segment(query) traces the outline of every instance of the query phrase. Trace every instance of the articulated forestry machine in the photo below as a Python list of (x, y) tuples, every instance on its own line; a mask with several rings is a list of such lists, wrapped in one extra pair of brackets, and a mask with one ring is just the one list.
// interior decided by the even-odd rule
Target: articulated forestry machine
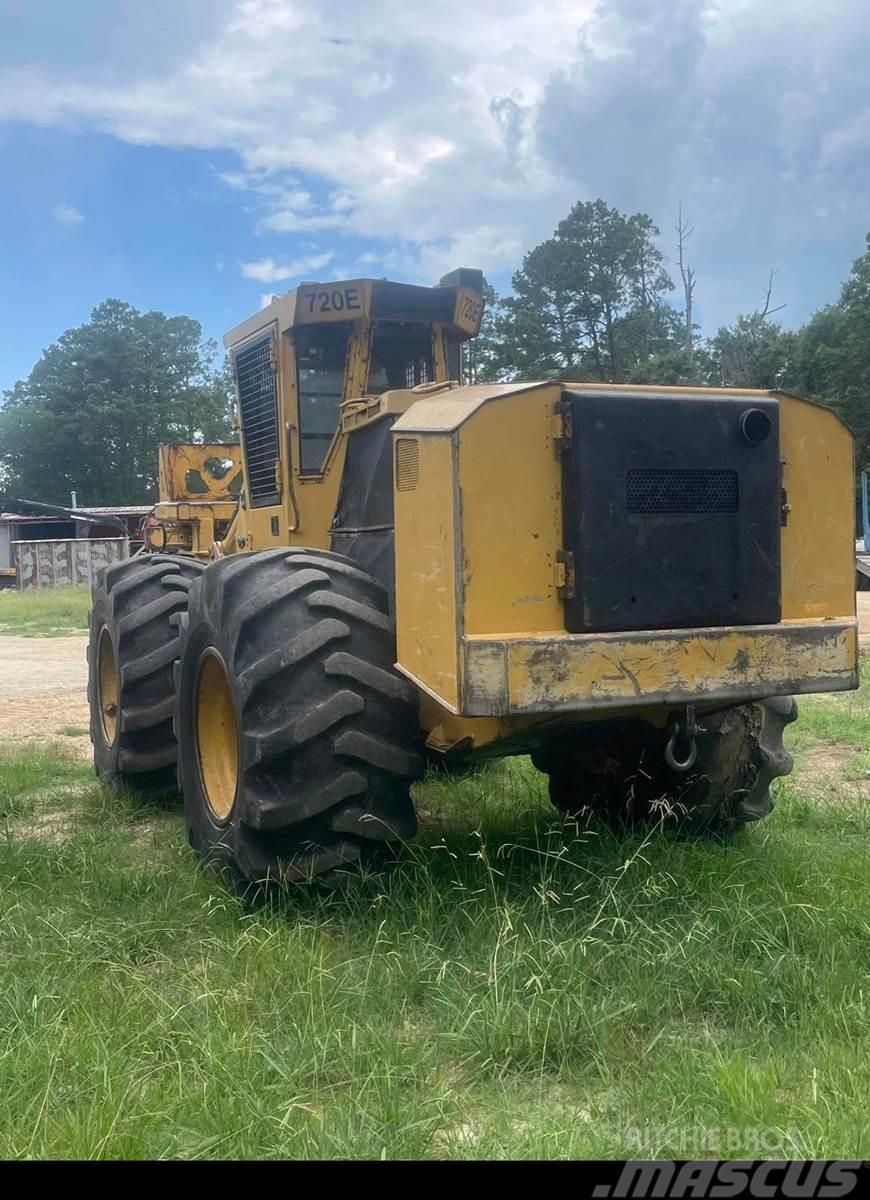
[(621, 386), (552, 381), (461, 386), (461, 344), (478, 332), (482, 311), (481, 275), (460, 269), (432, 289), (377, 280), (301, 284), (231, 331), (225, 339), (234, 363), (241, 433), (242, 481), (239, 508), (208, 563), (190, 553), (154, 554), (107, 568), (95, 587), (90, 633), (91, 730), (97, 773), (109, 781), (158, 786), (177, 773), (194, 850), (245, 883), (326, 878), (372, 861), (416, 831), (410, 787), (431, 761), (459, 768), (498, 756), (526, 754), (547, 774), (553, 804), (566, 813), (591, 812), (618, 823), (660, 820), (726, 834), (771, 810), (770, 783), (792, 767), (781, 734), (797, 714), (793, 694), (851, 689), (857, 685), (852, 437), (833, 412), (782, 392)]

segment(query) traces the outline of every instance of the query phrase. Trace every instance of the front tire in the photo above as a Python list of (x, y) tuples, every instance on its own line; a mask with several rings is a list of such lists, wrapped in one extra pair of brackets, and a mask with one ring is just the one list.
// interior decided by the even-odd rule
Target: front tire
[(384, 588), (351, 561), (328, 551), (280, 549), (232, 556), (212, 563), (193, 589), (178, 668), (179, 772), (191, 845), (201, 858), (220, 867), (240, 885), (299, 882), (377, 863), (391, 845), (417, 832), (409, 785), (422, 774), (416, 695), (411, 685), (394, 671), (394, 632)]
[(150, 555), (120, 561), (99, 572), (93, 590), (88, 645), (90, 728), (96, 774), (105, 781), (141, 789), (158, 789), (174, 786), (177, 745), (173, 730), (174, 696), (174, 664), (180, 650), (179, 619), (186, 609), (190, 584), (205, 568), (198, 560), (172, 555)]

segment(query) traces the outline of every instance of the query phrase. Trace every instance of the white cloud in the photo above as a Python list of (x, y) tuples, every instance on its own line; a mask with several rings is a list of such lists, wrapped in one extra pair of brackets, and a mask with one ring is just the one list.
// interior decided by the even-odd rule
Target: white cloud
[(300, 278), (320, 270), (331, 262), (334, 257), (334, 251), (327, 252), (300, 257), (288, 262), (280, 263), (270, 256), (254, 261), (241, 264), (240, 270), (243, 277), (253, 279), (263, 283), (271, 283), (294, 278)]
[(238, 155), (217, 177), (248, 206), (265, 255), (243, 271), (264, 284), (318, 269), (295, 261), (298, 236), (334, 237), (345, 260), (343, 238), (357, 237), (381, 267), (427, 283), (457, 264), (480, 266), (491, 273), (516, 267), (523, 251), (548, 234), (574, 201), (601, 195), (624, 209), (649, 211), (669, 231), (678, 198), (691, 213), (708, 305), (734, 285), (738, 239), (748, 273), (780, 247), (782, 265), (794, 238), (808, 245), (833, 236), (820, 212), (833, 208), (865, 223), (870, 170), (866, 85), (870, 32), (863, 6), (848, 0), (606, 0), (442, 0), (438, 5), (382, 0), (357, 5), (305, 0), (175, 0), (162, 6), (160, 22), (174, 43), (172, 55), (156, 50), (156, 35), (145, 38), (133, 71), (106, 68), (109, 27), (101, 53), (47, 64), (37, 42), (31, 61), (0, 69), (0, 120), (100, 131), (132, 143), (195, 148)]
[[(236, 0), (219, 32), (197, 38), (187, 62), (146, 73), (141, 69), (125, 84), (85, 70), (46, 71), (35, 62), (0, 71), (0, 118), (107, 132), (129, 142), (237, 151), (242, 166), (221, 172), (227, 187), (254, 192), (260, 231), (267, 235), (333, 231), (402, 242), (412, 258), (414, 245), (428, 248), (417, 260), (418, 273), (436, 259), (439, 270), (457, 265), (448, 258), (453, 237), (474, 241), (476, 232), (497, 223), (506, 241), (515, 244), (546, 231), (564, 206), (565, 187), (536, 159), (532, 138), (507, 137), (490, 101), (515, 93), (528, 106), (539, 100), (549, 72), (571, 61), (579, 25), (595, 0), (549, 0), (545, 18), (532, 0), (484, 0), (471, 10), (463, 0), (443, 0), (439, 6), (408, 5), (405, 0), (372, 0), (368, 5), (325, 5), (319, 0)], [(309, 196), (308, 179), (330, 198), (318, 205)]]
[(64, 203), (58, 203), (51, 211), (51, 217), (59, 224), (66, 226), (72, 226), (80, 224), (84, 221), (84, 217), (80, 211), (74, 206)]

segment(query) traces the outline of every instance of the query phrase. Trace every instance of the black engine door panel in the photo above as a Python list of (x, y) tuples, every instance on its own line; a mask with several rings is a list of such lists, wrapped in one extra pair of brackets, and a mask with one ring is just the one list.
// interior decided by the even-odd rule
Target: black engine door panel
[(563, 453), (563, 513), (565, 548), (573, 557), (574, 587), (565, 600), (566, 627), (570, 633), (774, 623), (781, 619), (780, 556), (781, 475), (778, 401), (770, 396), (642, 392), (564, 391), (572, 433)]

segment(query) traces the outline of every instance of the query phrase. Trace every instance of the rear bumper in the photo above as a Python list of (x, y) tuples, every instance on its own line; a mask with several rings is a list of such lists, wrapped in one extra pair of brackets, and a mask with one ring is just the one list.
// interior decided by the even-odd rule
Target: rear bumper
[(855, 618), (838, 620), (790, 621), (769, 625), (613, 634), (590, 634), (525, 637), (465, 637), (461, 644), (461, 700), (458, 712), (467, 716), (497, 716), (630, 708), (649, 705), (720, 702), (735, 703), (773, 695), (853, 690), (858, 684), (858, 632)]

